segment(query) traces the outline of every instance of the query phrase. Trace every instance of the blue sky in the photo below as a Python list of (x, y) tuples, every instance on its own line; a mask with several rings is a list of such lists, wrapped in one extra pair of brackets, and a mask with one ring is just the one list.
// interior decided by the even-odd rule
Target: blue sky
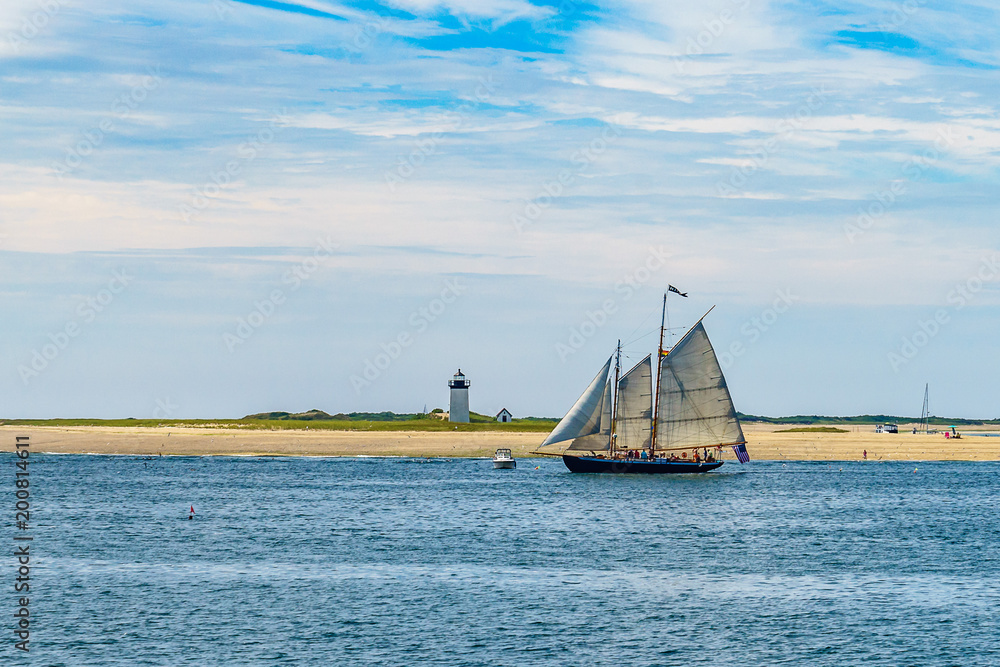
[(691, 296), (671, 301), (671, 326), (683, 329), (716, 304), (705, 325), (723, 361), (738, 410), (760, 414), (918, 413), (926, 382), (935, 414), (1000, 418), (997, 384), (1000, 268), (995, 219), (1000, 133), (996, 110), (1000, 61), (992, 3), (712, 1), (702, 3), (487, 0), (364, 2), (237, 0), (104, 2), (11, 0), (0, 8), (0, 263), (3, 272), (0, 417), (221, 417), (267, 410), (415, 410), (447, 406), (447, 381), (459, 366), (471, 377), (473, 411), (558, 416), (570, 406), (622, 337), (632, 362), (653, 350), (662, 289), (672, 282)]

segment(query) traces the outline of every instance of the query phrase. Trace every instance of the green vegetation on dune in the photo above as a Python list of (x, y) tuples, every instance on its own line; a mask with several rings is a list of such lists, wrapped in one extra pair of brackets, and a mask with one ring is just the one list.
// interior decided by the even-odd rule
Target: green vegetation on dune
[[(861, 424), (865, 425), (891, 423), (917, 423), (921, 421), (919, 417), (912, 417), (885, 415), (864, 415), (844, 417), (834, 417), (815, 415), (800, 415), (785, 417), (772, 417), (749, 415), (737, 412), (740, 420), (747, 423), (763, 423), (779, 425), (784, 424), (827, 424), (832, 425), (841, 424), (856, 425)], [(971, 419), (932, 417), (928, 420), (931, 425), (947, 426), (956, 425), (972, 426), (987, 425), (1000, 425), (1000, 419)]]
[(243, 420), (292, 421), (373, 421), (385, 422), (404, 421), (421, 418), (425, 415), (413, 414), (398, 414), (390, 412), (370, 413), (364, 413), (356, 412), (347, 414), (339, 413), (332, 415), (321, 410), (314, 409), (303, 413), (271, 412), (248, 415)]
[(243, 418), (246, 420), (250, 419), (276, 421), (281, 420), (306, 421), (323, 421), (341, 419), (347, 422), (348, 416), (340, 414), (332, 416), (324, 411), (314, 409), (303, 413), (290, 413), (281, 411), (255, 414)]
[(851, 431), (834, 427), (799, 427), (795, 428), (786, 429), (774, 431), (777, 433), (795, 433), (800, 432), (823, 433), (847, 433)]
[(174, 427), (221, 428), (247, 430), (320, 430), (343, 431), (423, 431), (434, 432), (457, 431), (549, 432), (559, 420), (534, 418), (516, 419), (508, 423), (500, 423), (488, 416), (470, 413), (471, 424), (451, 423), (436, 416), (419, 414), (371, 413), (330, 414), (313, 409), (305, 413), (270, 412), (247, 416), (242, 419), (173, 419), (169, 420), (147, 419), (59, 419), (37, 420), (26, 419), (2, 420), (0, 424), (30, 426), (72, 427), (81, 426), (126, 427)]

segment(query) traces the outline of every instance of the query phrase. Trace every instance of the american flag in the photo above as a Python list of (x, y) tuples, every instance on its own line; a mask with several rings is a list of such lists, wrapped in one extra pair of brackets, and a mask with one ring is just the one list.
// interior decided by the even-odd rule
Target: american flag
[(732, 448), (737, 458), (741, 464), (749, 463), (750, 459), (749, 455), (746, 449), (746, 444), (736, 444)]

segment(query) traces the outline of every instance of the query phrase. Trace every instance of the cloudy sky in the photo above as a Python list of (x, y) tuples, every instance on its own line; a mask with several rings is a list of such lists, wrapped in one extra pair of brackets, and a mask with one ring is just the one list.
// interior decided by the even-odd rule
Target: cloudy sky
[(759, 415), (919, 413), (926, 382), (935, 414), (1000, 418), (997, 339), (1000, 323), (997, 211), (1000, 126), (997, 113), (999, 59), (995, 2), (725, 0), (543, 3), (524, 0), (397, 0), (387, 3), (314, 0), (6, 0), (0, 7), (0, 298), (0, 417), (235, 417), (264, 410), (408, 411), (447, 406), (447, 380), (460, 366), (472, 379), (471, 408), (484, 413), (561, 416), (622, 339), (630, 363), (655, 349), (662, 292), (671, 283), (690, 294), (670, 299), (670, 325), (680, 333), (715, 304), (705, 324), (724, 365), (738, 410)]

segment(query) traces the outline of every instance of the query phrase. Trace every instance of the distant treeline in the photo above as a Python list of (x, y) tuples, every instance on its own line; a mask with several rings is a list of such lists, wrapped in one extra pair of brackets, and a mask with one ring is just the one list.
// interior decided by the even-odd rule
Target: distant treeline
[[(329, 414), (320, 410), (313, 410), (303, 413), (274, 412), (249, 415), (243, 419), (308, 421), (312, 420), (325, 421), (397, 422), (440, 418), (443, 409), (437, 408), (429, 413), (359, 412)], [(813, 425), (900, 423), (919, 423), (921, 418), (889, 415), (865, 415), (842, 417), (837, 417), (818, 415), (800, 415), (784, 417), (774, 417), (751, 415), (737, 412), (741, 421), (752, 423)], [(929, 420), (930, 425), (947, 426), (1000, 425), (1000, 419), (982, 420), (938, 417), (932, 416)], [(470, 412), (470, 422), (475, 423), (495, 422), (495, 417)], [(514, 420), (521, 422), (558, 422), (558, 418), (527, 417)]]
[[(443, 409), (437, 408), (428, 413), (396, 413), (387, 411), (375, 413), (366, 412), (337, 413), (332, 415), (321, 410), (311, 410), (303, 413), (271, 412), (248, 415), (243, 420), (294, 421), (347, 421), (370, 422), (400, 422), (424, 420), (443, 420)], [(470, 423), (496, 423), (496, 417), (470, 412)], [(513, 420), (519, 422), (557, 422), (558, 419), (529, 417)]]
[[(741, 421), (749, 423), (786, 424), (869, 424), (892, 423), (920, 423), (921, 419), (917, 417), (911, 417), (887, 415), (866, 415), (843, 417), (836, 417), (813, 415), (800, 415), (785, 417), (769, 417), (743, 414), (738, 412), (738, 416)], [(953, 418), (945, 418), (933, 416), (928, 419), (930, 425), (943, 426), (957, 426), (1000, 425), (1000, 419), (990, 419), (984, 420)]]
[(428, 431), (432, 432), (455, 431), (463, 432), (496, 431), (549, 433), (555, 425), (556, 419), (525, 418), (506, 423), (497, 422), (493, 416), (470, 413), (470, 423), (452, 423), (443, 418), (442, 410), (426, 414), (398, 414), (390, 412), (372, 413), (341, 413), (332, 415), (318, 410), (311, 410), (303, 413), (273, 412), (250, 415), (241, 419), (79, 419), (0, 419), (0, 425), (67, 427), (85, 426), (162, 428), (167, 427), (219, 428), (245, 430), (301, 430), (305, 429), (343, 431)]

